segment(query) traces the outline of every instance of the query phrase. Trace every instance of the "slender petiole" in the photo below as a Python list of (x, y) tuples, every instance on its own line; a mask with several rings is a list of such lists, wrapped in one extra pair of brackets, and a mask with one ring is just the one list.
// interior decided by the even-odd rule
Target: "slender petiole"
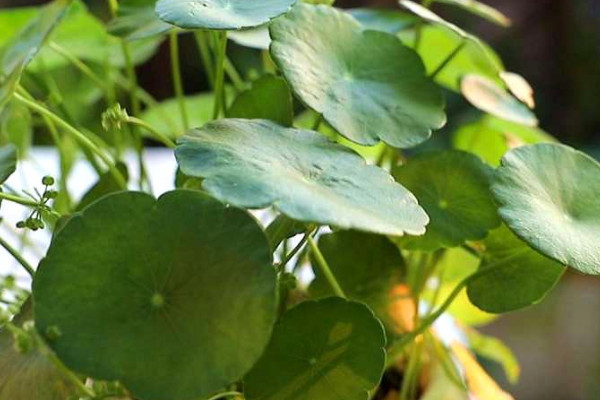
[(310, 248), (314, 255), (318, 265), (321, 271), (326, 279), (329, 283), (333, 290), (336, 295), (343, 298), (347, 298), (344, 292), (320, 250), (311, 235), (308, 235), (307, 239)]
[(17, 250), (13, 248), (10, 244), (0, 237), (0, 246), (6, 250), (26, 271), (32, 278), (35, 274), (35, 271), (31, 265), (21, 256)]
[(174, 89), (179, 106), (184, 129), (186, 131), (190, 128), (189, 121), (188, 112), (186, 108), (181, 72), (180, 57), (178, 38), (178, 34), (175, 30), (170, 33), (170, 45), (171, 69)]
[(215, 100), (213, 114), (213, 119), (217, 119), (219, 116), (222, 108), (224, 110), (226, 106), (224, 86), (224, 76), (225, 62), (227, 47), (227, 31), (223, 31), (216, 34), (216, 49), (217, 57), (216, 64), (215, 87)]
[(144, 121), (138, 118), (134, 117), (128, 117), (126, 121), (128, 123), (139, 127), (146, 130), (153, 135), (153, 137), (161, 142), (170, 148), (175, 148), (176, 144), (168, 137), (151, 126)]

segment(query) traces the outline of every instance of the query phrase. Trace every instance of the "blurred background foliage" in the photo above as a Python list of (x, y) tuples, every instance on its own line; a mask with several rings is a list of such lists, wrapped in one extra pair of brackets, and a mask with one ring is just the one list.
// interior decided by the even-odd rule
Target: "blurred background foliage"
[[(500, 54), (508, 70), (524, 75), (536, 90), (537, 112), (541, 127), (566, 143), (600, 158), (600, 0), (489, 0), (488, 2), (511, 18), (513, 24), (505, 29), (451, 7), (435, 4), (437, 12), (484, 39)], [(514, 388), (504, 381), (504, 386), (520, 400), (600, 400), (600, 320), (597, 316), (600, 309), (600, 280), (570, 273), (557, 289), (540, 305), (504, 316), (483, 328), (484, 332), (500, 337), (514, 350), (522, 366), (522, 378)], [(141, 85), (158, 99), (173, 97), (167, 42), (163, 43), (158, 53), (138, 69)], [(182, 63), (186, 93), (204, 92), (208, 87), (201, 69), (201, 63), (194, 40), (187, 35), (181, 38)], [(437, 134), (431, 145), (444, 145), (456, 124), (475, 119), (481, 114), (470, 107), (458, 96), (447, 92), (448, 106), (452, 117), (449, 126)], [(232, 44), (229, 49), (230, 55), (240, 70), (251, 73), (254, 64), (262, 62), (255, 52)], [(397, 8), (396, 0), (339, 0), (336, 4), (341, 7), (382, 7)], [(42, 4), (46, 1), (22, 0), (0, 0), (0, 8)], [(106, 18), (105, 1), (87, 0), (88, 5), (99, 18)], [(486, 364), (501, 382), (503, 375), (498, 365)], [(97, 115), (98, 110), (88, 110), (89, 115)]]

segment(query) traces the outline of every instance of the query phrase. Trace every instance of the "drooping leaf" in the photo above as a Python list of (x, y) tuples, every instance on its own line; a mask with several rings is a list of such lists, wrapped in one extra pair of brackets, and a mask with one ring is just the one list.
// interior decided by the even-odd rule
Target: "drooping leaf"
[(537, 126), (538, 120), (529, 108), (518, 100), (505, 90), (492, 81), (482, 76), (471, 74), (462, 78), (461, 83), (461, 91), (464, 97), (475, 107), (494, 116), (528, 126)]
[(236, 31), (228, 32), (228, 38), (240, 45), (243, 46), (260, 50), (268, 50), (271, 42), (269, 32), (268, 23), (257, 27)]
[[(342, 288), (349, 299), (359, 301), (368, 305), (383, 322), (388, 333), (396, 331), (396, 323), (391, 312), (392, 298), (392, 293), (395, 287), (401, 283), (406, 271), (405, 263), (398, 249), (384, 236), (370, 234), (353, 231), (343, 231), (321, 236), (319, 240), (319, 247)], [(334, 292), (318, 267), (313, 257), (311, 257), (315, 279), (309, 287), (309, 292), (313, 298), (332, 296)]]
[(495, 198), (499, 204), (501, 217), (515, 234), (541, 253), (563, 264), (587, 274), (600, 274), (600, 247), (597, 242), (600, 235), (600, 164), (589, 156), (570, 147), (558, 144), (537, 144), (516, 148), (506, 154), (493, 180), (492, 189)]
[(108, 24), (107, 28), (109, 33), (126, 39), (130, 41), (148, 38), (165, 33), (172, 29), (172, 26), (160, 20), (155, 12), (156, 0), (123, 0), (119, 2), (118, 15)]
[(395, 34), (415, 24), (416, 18), (406, 13), (400, 11), (380, 8), (353, 8), (346, 11), (360, 22), (362, 26), (366, 29), (383, 31), (391, 34)]
[(504, 120), (498, 118), (490, 115), (486, 115), (475, 122), (461, 126), (453, 135), (453, 144), (455, 148), (471, 152), (479, 156), (493, 166), (498, 166), (501, 159), (508, 150), (527, 144), (532, 144), (557, 141), (551, 135), (537, 127), (530, 127)]
[(486, 236), (488, 231), (498, 226), (500, 222), (490, 190), (490, 178), (493, 170), (478, 157), (469, 153), (453, 150), (425, 153), (410, 159), (408, 163), (395, 169), (393, 173), (396, 180), (411, 191), (417, 198), (431, 219), (424, 236), (416, 237), (405, 237), (400, 239), (402, 247), (431, 251), (440, 248), (459, 246), (468, 240), (481, 240)]
[[(116, 181), (112, 173), (109, 171), (101, 175), (98, 180), (84, 195), (77, 206), (75, 211), (81, 211), (94, 202), (106, 195), (123, 190), (122, 186)], [(128, 173), (127, 166), (123, 163), (119, 162), (116, 166), (117, 169), (127, 182), (128, 179)]]
[(454, 24), (442, 18), (428, 8), (422, 5), (412, 1), (408, 0), (399, 0), (399, 4), (420, 18), (430, 23), (435, 25), (439, 25), (455, 33), (459, 36), (464, 38), (468, 38), (469, 34), (461, 28)]
[(504, 226), (490, 233), (484, 244), (486, 249), (479, 270), (491, 269), (489, 272), (471, 281), (468, 286), (468, 295), (472, 303), (483, 310), (493, 313), (502, 313), (512, 311), (539, 303), (558, 282), (564, 271), (564, 267), (558, 263), (536, 252), (510, 232), (511, 231)]
[(503, 72), (499, 75), (509, 90), (516, 98), (526, 105), (531, 109), (535, 108), (534, 91), (532, 87), (526, 79), (520, 75), (512, 72)]
[(444, 101), (441, 91), (425, 74), (424, 66), (416, 53), (402, 44), (396, 36), (380, 31), (364, 30), (358, 22), (348, 14), (330, 7), (299, 4), (287, 15), (271, 23), (270, 31), (273, 41), (271, 45), (271, 55), (280, 68), (295, 94), (312, 109), (320, 113), (339, 132), (349, 139), (360, 144), (373, 145), (381, 140), (393, 146), (402, 148), (415, 146), (429, 138), (433, 129), (439, 129), (445, 124)]
[(186, 175), (205, 178), (203, 187), (214, 196), (224, 202), (247, 208), (263, 208), (273, 205), (284, 214), (296, 220), (331, 225), (346, 229), (358, 229), (371, 232), (401, 236), (405, 232), (418, 235), (424, 232), (428, 219), (412, 194), (398, 184), (382, 169), (366, 165), (361, 157), (345, 147), (335, 144), (316, 132), (284, 128), (266, 120), (226, 119), (209, 123), (202, 128), (193, 130), (181, 139), (175, 153), (180, 167)]
[(242, 92), (238, 96), (233, 102), (227, 113), (228, 117), (233, 118), (260, 119), (267, 119), (277, 123), (283, 126), (291, 126), (293, 119), (293, 107), (292, 96), (286, 82), (281, 78), (271, 75), (265, 75), (252, 83), (252, 87), (246, 91)]
[(28, 23), (18, 35), (8, 44), (8, 48), (4, 50), (0, 62), (0, 110), (10, 98), (16, 88), (20, 77), (26, 67), (38, 53), (48, 37), (64, 16), (70, 4), (70, 0), (55, 0), (41, 11), (38, 17)]
[(259, 1), (231, 0), (159, 0), (156, 6), (156, 11), (159, 17), (164, 21), (182, 28), (189, 29), (234, 30), (259, 26), (289, 11), (297, 0), (263, 0)]
[(487, 4), (474, 0), (436, 0), (437, 2), (444, 3), (456, 6), (481, 17), (498, 25), (505, 27), (511, 26), (511, 20), (501, 12)]
[(226, 206), (198, 191), (179, 190), (162, 196), (158, 201), (146, 194), (127, 192), (107, 196), (72, 218), (56, 236), (36, 275), (33, 287), (36, 327), (42, 333), (55, 326), (62, 335), (49, 343), (64, 363), (75, 371), (100, 379), (119, 380), (137, 397), (146, 400), (195, 399), (207, 397), (239, 379), (255, 364), (268, 342), (276, 314), (276, 275), (271, 263), (271, 251), (265, 236), (253, 218), (244, 211)]
[(10, 144), (0, 148), (0, 185), (2, 184), (15, 172), (17, 163), (17, 149), (14, 145)]
[(386, 357), (384, 348), (386, 343), (382, 325), (374, 316), (371, 310), (362, 304), (333, 297), (320, 300), (304, 302), (287, 312), (276, 326), (270, 344), (260, 360), (245, 378), (245, 397), (250, 400), (366, 400), (378, 384), (383, 373)]
[(512, 384), (516, 384), (519, 379), (521, 369), (518, 361), (511, 349), (499, 339), (495, 337), (485, 335), (473, 329), (468, 329), (466, 332), (470, 346), (477, 355), (486, 359), (496, 362), (501, 365), (508, 380)]
[[(443, 70), (436, 75), (435, 81), (447, 88), (456, 92), (460, 92), (460, 78), (468, 73), (476, 73), (494, 81), (499, 84), (503, 84), (497, 73), (504, 68), (501, 60), (491, 47), (481, 41), (467, 40), (460, 51), (455, 56), (450, 63), (445, 66)], [(429, 74), (433, 73), (445, 60), (452, 53), (461, 45), (464, 39), (441, 26), (435, 25), (424, 25), (421, 30), (420, 43), (417, 50), (423, 61)], [(399, 34), (404, 43), (414, 46), (416, 33), (414, 29), (404, 31)]]
[[(52, 362), (45, 357), (36, 346), (25, 353), (21, 353), (15, 346), (13, 334), (5, 329), (0, 332), (0, 399), (15, 400), (64, 400), (77, 394), (75, 388), (55, 366)], [(21, 311), (11, 322), (20, 329), (25, 322), (33, 320), (32, 302), (28, 300), (22, 307)]]

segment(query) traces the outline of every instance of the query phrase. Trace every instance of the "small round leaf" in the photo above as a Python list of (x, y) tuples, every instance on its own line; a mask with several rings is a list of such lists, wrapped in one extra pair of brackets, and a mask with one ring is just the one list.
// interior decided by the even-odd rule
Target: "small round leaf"
[(262, 0), (258, 1), (238, 0), (160, 0), (156, 5), (156, 11), (161, 20), (186, 29), (235, 30), (259, 26), (268, 22), (272, 19), (289, 11), (297, 0)]
[(585, 154), (569, 147), (557, 144), (537, 144), (517, 148), (507, 153), (493, 179), (492, 190), (495, 198), (500, 205), (500, 215), (514, 233), (541, 253), (563, 264), (574, 268), (583, 273), (596, 275), (600, 274), (600, 248), (598, 240), (600, 236), (600, 164)]
[(400, 185), (394, 182), (390, 175), (381, 168), (366, 165), (363, 159), (351, 150), (330, 141), (316, 132), (285, 128), (265, 120), (226, 119), (209, 123), (202, 128), (193, 130), (181, 139), (175, 153), (182, 172), (189, 176), (204, 178), (203, 187), (215, 197), (225, 202), (241, 207), (258, 209), (273, 205), (286, 215), (296, 220), (399, 236), (405, 232), (417, 235), (424, 233), (428, 218), (412, 194)]
[(288, 14), (270, 24), (270, 31), (272, 39), (271, 54), (294, 92), (306, 105), (318, 112), (339, 132), (349, 139), (359, 144), (373, 145), (381, 140), (393, 146), (404, 148), (418, 145), (429, 138), (433, 129), (439, 129), (445, 124), (444, 101), (441, 91), (425, 74), (425, 67), (417, 54), (405, 45), (394, 35), (379, 31), (363, 30), (359, 22), (346, 13), (330, 7), (299, 4)]
[(393, 174), (397, 181), (413, 192), (431, 219), (424, 236), (416, 237), (406, 237), (401, 239), (402, 247), (424, 250), (435, 250), (441, 247), (456, 247), (468, 240), (479, 240), (484, 238), (488, 231), (498, 226), (500, 221), (490, 190), (490, 178), (493, 170), (478, 157), (469, 153), (453, 150), (448, 151), (424, 153), (414, 157), (406, 164), (396, 169)]
[(381, 379), (385, 364), (386, 355), (384, 350), (386, 341), (382, 325), (374, 316), (370, 309), (361, 303), (351, 302), (334, 297), (316, 301), (304, 302), (287, 312), (276, 326), (270, 343), (261, 359), (245, 378), (245, 397), (250, 400), (367, 400)]
[(73, 370), (98, 379), (119, 380), (138, 398), (145, 400), (195, 399), (207, 397), (239, 379), (255, 364), (268, 342), (276, 314), (276, 277), (267, 240), (257, 223), (244, 211), (226, 206), (200, 192), (180, 190), (168, 193), (157, 200), (147, 194), (127, 192), (107, 196), (72, 218), (56, 236), (36, 275), (33, 286), (36, 328), (42, 333), (56, 326), (63, 334), (49, 343), (64, 363)]

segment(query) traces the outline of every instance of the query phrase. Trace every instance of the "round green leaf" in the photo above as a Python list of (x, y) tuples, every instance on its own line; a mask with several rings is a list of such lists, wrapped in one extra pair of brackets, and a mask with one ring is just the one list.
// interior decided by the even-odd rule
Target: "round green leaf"
[(564, 271), (564, 267), (558, 263), (536, 252), (519, 239), (504, 226), (490, 233), (484, 244), (486, 250), (479, 268), (481, 270), (490, 269), (490, 271), (471, 281), (466, 289), (471, 302), (484, 311), (495, 313), (502, 313), (512, 311), (539, 303), (560, 279)]
[(597, 242), (600, 235), (600, 164), (585, 154), (569, 147), (557, 144), (538, 144), (517, 148), (507, 153), (493, 180), (492, 189), (495, 198), (500, 205), (500, 215), (515, 234), (546, 256), (586, 274), (600, 274), (600, 247)]
[(381, 31), (363, 30), (359, 22), (346, 13), (330, 7), (299, 4), (288, 14), (270, 24), (270, 31), (272, 39), (271, 52), (273, 58), (280, 68), (295, 94), (308, 106), (321, 114), (338, 131), (349, 139), (360, 144), (373, 145), (381, 140), (393, 146), (405, 148), (414, 146), (429, 138), (433, 129), (439, 129), (445, 124), (444, 101), (441, 91), (425, 74), (423, 63), (415, 52), (402, 44), (396, 36)]
[(478, 157), (469, 153), (453, 150), (425, 153), (413, 157), (407, 164), (395, 169), (393, 174), (397, 181), (413, 192), (431, 219), (424, 236), (401, 238), (401, 244), (407, 248), (425, 250), (435, 250), (441, 247), (456, 247), (468, 240), (479, 240), (484, 238), (488, 231), (498, 226), (500, 221), (490, 190), (490, 177), (493, 170)]
[(168, 193), (157, 200), (147, 194), (127, 192), (107, 196), (72, 218), (56, 236), (36, 275), (33, 286), (36, 326), (42, 334), (54, 326), (63, 334), (49, 343), (63, 362), (73, 370), (98, 379), (119, 380), (138, 398), (145, 400), (195, 399), (207, 397), (239, 379), (255, 364), (268, 342), (276, 314), (276, 277), (267, 240), (257, 223), (244, 211), (226, 206), (200, 192), (180, 190)]
[(473, 74), (463, 77), (461, 83), (461, 91), (464, 97), (475, 107), (483, 111), (501, 118), (528, 126), (537, 126), (538, 120), (529, 108), (505, 90), (492, 81), (482, 76)]
[(284, 128), (266, 120), (226, 119), (209, 123), (202, 128), (193, 130), (181, 139), (175, 153), (182, 172), (189, 176), (204, 178), (203, 187), (215, 197), (225, 202), (244, 208), (263, 208), (273, 205), (289, 217), (301, 221), (332, 225), (348, 229), (352, 228), (379, 233), (401, 236), (405, 232), (418, 235), (424, 233), (428, 218), (411, 193), (397, 183), (383, 170), (374, 166), (367, 166), (362, 158), (352, 151), (342, 146), (335, 144), (316, 132)]
[(318, 301), (304, 302), (287, 312), (276, 326), (270, 344), (262, 357), (245, 379), (245, 397), (249, 400), (367, 400), (381, 379), (385, 364), (385, 337), (381, 323), (376, 319), (371, 311), (363, 304), (332, 297)]
[[(35, 346), (26, 353), (22, 353), (16, 349), (12, 332), (4, 328), (0, 333), (0, 398), (8, 400), (63, 400), (68, 399), (77, 394), (76, 390), (73, 386), (48, 358), (42, 354), (39, 348)], [(25, 323), (33, 319), (32, 305), (30, 299), (23, 305), (19, 314), (11, 322), (19, 328)]]
[(355, 8), (347, 10), (347, 12), (360, 22), (365, 29), (380, 30), (391, 34), (395, 34), (415, 24), (416, 18), (406, 13), (400, 11), (380, 8)]
[(272, 19), (288, 12), (297, 0), (263, 0), (259, 1), (237, 0), (160, 0), (156, 5), (156, 11), (159, 17), (164, 21), (182, 28), (189, 29), (236, 30), (258, 26), (268, 22)]
[(120, 0), (117, 16), (107, 25), (108, 32), (114, 35), (125, 38), (127, 40), (136, 40), (148, 38), (168, 32), (172, 26), (160, 20), (156, 14), (155, 10), (156, 0)]
[[(392, 290), (401, 283), (404, 276), (406, 267), (403, 259), (397, 247), (385, 236), (364, 233), (353, 231), (340, 231), (335, 233), (324, 235), (319, 238), (319, 247), (343, 290), (350, 299), (360, 301), (368, 305), (383, 322), (388, 332), (393, 332), (395, 327), (389, 308), (392, 301)], [(335, 295), (330, 285), (322, 273), (320, 268), (313, 268), (316, 276), (309, 288), (310, 295), (316, 298)], [(312, 266), (316, 265), (313, 257), (311, 257)]]
[(252, 83), (251, 88), (239, 94), (232, 104), (227, 113), (228, 117), (235, 118), (260, 119), (268, 119), (277, 123), (283, 126), (291, 126), (293, 119), (293, 105), (292, 96), (286, 82), (281, 78), (271, 75), (265, 75)]
[(14, 173), (16, 169), (17, 159), (17, 149), (14, 145), (10, 144), (0, 148), (0, 184), (2, 184)]

